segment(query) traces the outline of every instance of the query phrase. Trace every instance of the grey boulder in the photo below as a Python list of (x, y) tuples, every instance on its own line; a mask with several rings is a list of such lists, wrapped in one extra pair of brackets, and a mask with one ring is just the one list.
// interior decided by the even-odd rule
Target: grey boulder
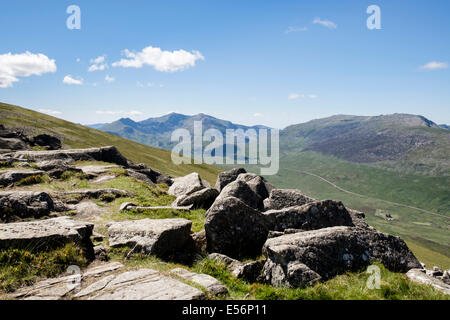
[(178, 197), (172, 204), (172, 206), (177, 207), (181, 207), (188, 206), (192, 205), (194, 209), (200, 208), (207, 209), (211, 206), (219, 194), (218, 190), (211, 188), (205, 188), (188, 195), (182, 195)]
[(190, 174), (183, 177), (176, 178), (173, 180), (173, 184), (169, 187), (168, 194), (176, 196), (189, 195), (195, 192), (206, 188), (203, 182), (198, 173), (194, 172)]
[(0, 175), (0, 186), (5, 186), (16, 183), (23, 179), (33, 176), (41, 176), (45, 173), (44, 171), (23, 169), (24, 170), (11, 170), (7, 171)]
[(215, 186), (215, 190), (216, 188), (220, 193), (224, 187), (230, 183), (236, 180), (239, 175), (243, 173), (246, 173), (246, 170), (242, 168), (237, 168), (224, 172), (219, 173)]
[(264, 200), (264, 210), (277, 210), (294, 206), (301, 206), (308, 203), (316, 201), (315, 199), (309, 197), (299, 190), (293, 189), (272, 189), (268, 198)]
[(34, 218), (40, 218), (49, 214), (55, 209), (53, 200), (46, 192), (20, 191), (12, 191), (10, 192), (0, 192), (0, 222), (11, 222), (19, 219)]

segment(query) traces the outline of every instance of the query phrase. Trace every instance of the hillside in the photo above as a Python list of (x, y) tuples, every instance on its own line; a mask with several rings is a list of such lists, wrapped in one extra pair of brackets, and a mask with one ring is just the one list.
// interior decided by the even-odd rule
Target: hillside
[(162, 117), (150, 118), (144, 121), (136, 122), (128, 118), (123, 118), (107, 125), (96, 124), (89, 126), (110, 133), (151, 146), (169, 150), (175, 145), (171, 141), (171, 133), (177, 129), (182, 128), (188, 129), (193, 134), (194, 121), (202, 121), (204, 129), (216, 129), (223, 133), (228, 129), (238, 129), (247, 130), (251, 128), (257, 129), (265, 126), (254, 126), (252, 127), (236, 124), (229, 121), (223, 120), (204, 114), (199, 114), (191, 116), (175, 113), (171, 113)]
[(0, 103), (0, 123), (6, 126), (20, 128), (31, 134), (48, 133), (59, 137), (63, 143), (63, 148), (82, 148), (104, 146), (112, 145), (117, 147), (124, 156), (133, 161), (139, 163), (141, 162), (156, 170), (172, 176), (181, 176), (196, 171), (205, 179), (211, 183), (215, 182), (217, 175), (220, 170), (214, 167), (206, 165), (183, 165), (177, 166), (172, 163), (170, 152), (163, 150), (151, 147), (116, 136), (77, 124), (66, 121), (27, 109), (11, 105)]

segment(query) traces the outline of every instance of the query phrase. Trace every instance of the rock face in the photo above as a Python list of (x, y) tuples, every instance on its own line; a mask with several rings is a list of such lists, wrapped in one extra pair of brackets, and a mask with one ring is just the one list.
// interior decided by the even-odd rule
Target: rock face
[(413, 268), (420, 267), (420, 263), (400, 238), (380, 233), (372, 229), (364, 229), (340, 226), (285, 235), (267, 240), (262, 251), (268, 258), (263, 270), (263, 274), (266, 281), (276, 286), (302, 287), (320, 280), (327, 280), (346, 271), (357, 271), (375, 261), (379, 261), (392, 271), (405, 272)]
[[(84, 290), (83, 295), (90, 294), (89, 300), (194, 300), (206, 298), (202, 291), (173, 278), (162, 275), (157, 271), (152, 269), (142, 269), (134, 271), (130, 271), (108, 277), (97, 282)], [(80, 293), (78, 296), (81, 297)]]
[(48, 194), (43, 192), (21, 191), (13, 191), (9, 192), (0, 192), (0, 222), (9, 222), (27, 218), (40, 218), (47, 215), (55, 209), (53, 200)]
[(198, 173), (195, 172), (183, 177), (175, 178), (173, 182), (168, 191), (169, 194), (176, 196), (189, 195), (195, 192), (206, 188)]
[(45, 172), (37, 170), (30, 170), (27, 169), (23, 170), (10, 170), (0, 175), (0, 186), (5, 186), (16, 183), (25, 178), (27, 178), (33, 176), (40, 176), (44, 174)]
[(81, 221), (76, 221), (68, 217), (60, 217), (49, 219), (36, 221), (4, 224), (0, 224), (0, 249), (11, 248), (15, 248), (24, 249), (28, 248), (43, 249), (55, 247), (71, 242), (79, 244), (87, 249), (92, 249), (92, 245), (90, 238), (94, 225), (90, 223)]
[(219, 173), (218, 178), (215, 185), (215, 189), (217, 189), (220, 193), (224, 187), (230, 183), (236, 180), (239, 175), (243, 173), (246, 173), (246, 170), (242, 168), (236, 168), (231, 170), (224, 172)]
[(191, 221), (184, 219), (144, 219), (142, 220), (133, 220), (111, 223), (108, 229), (109, 239), (109, 243), (111, 247), (127, 246), (134, 248), (133, 252), (143, 252), (147, 254), (154, 254), (161, 257), (165, 257), (173, 253), (186, 247), (189, 242), (190, 238)]
[(312, 230), (336, 226), (354, 226), (350, 215), (342, 203), (337, 201), (329, 200), (324, 201), (319, 201), (300, 206), (277, 210), (271, 210), (264, 212), (270, 224), (270, 230), (275, 231), (282, 231), (290, 229)]
[(182, 195), (178, 197), (172, 204), (172, 206), (179, 207), (188, 206), (192, 205), (194, 209), (201, 208), (206, 209), (210, 208), (210, 207), (217, 197), (219, 193), (216, 189), (210, 188), (205, 188), (188, 195)]
[(190, 271), (183, 268), (176, 268), (171, 270), (171, 273), (177, 276), (201, 286), (205, 288), (210, 294), (216, 295), (223, 295), (228, 293), (227, 288), (219, 281), (213, 277), (205, 274), (198, 274)]
[(418, 283), (429, 285), (442, 292), (448, 295), (450, 295), (450, 283), (447, 283), (430, 275), (426, 274), (426, 270), (422, 269), (410, 269), (406, 274), (407, 277), (412, 281)]
[(264, 210), (278, 210), (294, 206), (301, 206), (308, 203), (316, 201), (316, 200), (307, 196), (299, 190), (293, 189), (274, 189), (270, 192), (270, 196), (264, 200)]
[(127, 166), (128, 163), (125, 157), (113, 146), (107, 146), (107, 147), (80, 149), (59, 150), (47, 151), (18, 151), (13, 154), (13, 158), (24, 158), (29, 160), (38, 162), (40, 161), (62, 159), (62, 160), (75, 161), (83, 160), (90, 161), (100, 161), (118, 164), (119, 165)]
[(217, 198), (213, 205), (206, 213), (205, 226), (208, 252), (216, 252), (224, 254), (234, 258), (249, 257), (258, 255), (268, 235), (269, 229), (265, 216), (239, 199), (230, 196), (225, 198), (221, 197)]

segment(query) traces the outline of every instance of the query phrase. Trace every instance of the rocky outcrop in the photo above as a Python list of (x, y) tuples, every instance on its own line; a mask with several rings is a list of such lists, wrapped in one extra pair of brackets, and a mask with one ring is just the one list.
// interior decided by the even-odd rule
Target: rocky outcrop
[(241, 180), (237, 180), (230, 183), (225, 187), (222, 190), (217, 199), (222, 199), (228, 197), (232, 197), (236, 198), (240, 200), (247, 205), (253, 208), (258, 209), (263, 209), (263, 199), (251, 189), (249, 185), (245, 182)]
[(342, 203), (342, 202), (330, 200), (323, 201), (318, 201), (306, 204), (306, 205), (277, 210), (270, 210), (263, 213), (267, 217), (271, 232), (272, 231), (283, 231), (286, 229), (291, 229), (312, 230), (336, 226), (354, 226), (350, 215)]
[(269, 194), (272, 190), (273, 186), (266, 184), (266, 183), (265, 179), (261, 176), (255, 174), (249, 173), (241, 173), (236, 180), (246, 182), (250, 189), (262, 199), (265, 199), (269, 197)]
[(173, 179), (173, 183), (167, 192), (171, 195), (177, 196), (189, 195), (195, 192), (206, 188), (203, 182), (198, 173), (194, 172), (186, 176)]
[(48, 194), (43, 192), (23, 191), (12, 191), (10, 192), (0, 192), (0, 222), (9, 222), (16, 221), (20, 219), (33, 218), (37, 219), (49, 215), (51, 211), (55, 210), (53, 199)]
[(7, 152), (18, 150), (25, 150), (27, 149), (27, 145), (21, 140), (16, 138), (6, 138), (0, 137), (0, 150), (4, 150)]
[(425, 269), (421, 269), (415, 268), (417, 269), (412, 269), (407, 272), (406, 275), (410, 280), (414, 282), (431, 286), (436, 289), (450, 296), (450, 278), (447, 270), (447, 283), (442, 279), (435, 277), (430, 274)]
[(169, 271), (174, 275), (188, 281), (196, 284), (204, 288), (209, 293), (216, 296), (220, 295), (224, 295), (228, 293), (227, 288), (219, 281), (213, 277), (205, 274), (201, 274), (195, 273), (183, 268), (176, 268)]
[(41, 134), (32, 138), (31, 141), (32, 145), (35, 145), (44, 147), (48, 150), (56, 150), (61, 149), (62, 145), (61, 140), (56, 137), (46, 134)]
[(191, 206), (192, 204), (192, 208), (195, 209), (201, 208), (206, 209), (210, 208), (210, 207), (220, 193), (217, 190), (212, 188), (205, 188), (188, 195), (182, 195), (178, 197), (172, 204), (172, 206), (176, 207)]
[(285, 235), (267, 240), (262, 251), (268, 258), (263, 271), (264, 280), (276, 286), (302, 287), (320, 280), (328, 280), (339, 274), (349, 271), (358, 271), (375, 261), (379, 261), (392, 271), (405, 272), (413, 268), (420, 267), (420, 263), (400, 238), (380, 233), (372, 229), (364, 229), (340, 226)]
[(278, 210), (294, 206), (301, 206), (308, 203), (316, 201), (315, 199), (309, 197), (299, 190), (293, 189), (273, 189), (270, 193), (269, 197), (264, 200), (264, 210)]
[(239, 199), (231, 196), (225, 197), (220, 196), (206, 213), (205, 226), (208, 252), (216, 252), (224, 254), (234, 258), (249, 257), (259, 255), (262, 247), (268, 235), (269, 229), (265, 216), (255, 209), (249, 206)]
[(163, 258), (185, 248), (188, 244), (190, 240), (190, 233), (192, 222), (185, 219), (145, 219), (141, 220), (133, 220), (110, 223), (108, 229), (110, 247), (118, 247), (127, 246), (133, 248), (133, 252), (142, 252), (148, 254), (154, 254)]
[(126, 167), (128, 163), (126, 158), (113, 146), (83, 149), (54, 150), (52, 151), (21, 151), (15, 152), (12, 156), (15, 158), (27, 159), (36, 162), (48, 160), (54, 160), (61, 159), (59, 160), (78, 161), (82, 160), (89, 161), (100, 161), (118, 164)]
[(12, 248), (27, 249), (32, 248), (36, 250), (58, 247), (67, 243), (76, 243), (88, 250), (92, 250), (92, 245), (90, 238), (94, 225), (91, 223), (80, 221), (76, 221), (68, 217), (59, 217), (50, 219), (36, 221), (4, 224), (0, 224), (0, 249)]
[(34, 176), (41, 176), (45, 173), (44, 171), (36, 170), (23, 169), (21, 170), (9, 170), (0, 175), (0, 186), (6, 186), (19, 182), (23, 179)]
[(230, 183), (236, 180), (239, 175), (243, 173), (247, 173), (245, 169), (241, 168), (237, 168), (224, 172), (219, 173), (215, 186), (215, 190), (216, 188), (220, 193), (224, 187)]

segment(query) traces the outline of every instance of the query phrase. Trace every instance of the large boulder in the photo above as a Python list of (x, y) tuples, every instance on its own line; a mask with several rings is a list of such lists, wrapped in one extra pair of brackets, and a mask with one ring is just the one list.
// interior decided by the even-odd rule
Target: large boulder
[(54, 150), (48, 151), (18, 151), (13, 154), (13, 158), (21, 158), (36, 162), (50, 160), (61, 159), (71, 161), (78, 161), (82, 160), (89, 161), (100, 161), (118, 164), (119, 165), (127, 166), (128, 164), (127, 159), (113, 146), (107, 146), (105, 147), (83, 149)]
[(299, 190), (295, 189), (273, 189), (270, 193), (269, 197), (264, 200), (264, 210), (277, 210), (294, 206), (301, 206), (308, 203), (316, 201), (315, 199), (309, 197)]
[(341, 201), (328, 200), (323, 201), (316, 201), (302, 206), (298, 206), (277, 210), (270, 210), (263, 213), (267, 218), (270, 225), (270, 230), (275, 231), (282, 231), (290, 229), (312, 230), (336, 226), (354, 226), (351, 216), (344, 206)]
[(0, 222), (8, 222), (15, 221), (19, 219), (33, 218), (37, 219), (47, 215), (55, 209), (53, 200), (46, 192), (20, 191), (12, 191), (10, 192), (0, 192)]
[(191, 241), (190, 233), (192, 222), (187, 219), (151, 219), (133, 220), (110, 223), (108, 229), (110, 247), (118, 247), (127, 246), (133, 248), (133, 252), (142, 252), (148, 254), (154, 254), (161, 257), (165, 257), (185, 248)]
[(236, 168), (231, 170), (224, 172), (219, 173), (215, 186), (216, 190), (217, 189), (220, 193), (224, 187), (230, 183), (236, 180), (239, 175), (243, 173), (246, 173), (246, 170), (242, 168)]
[(253, 208), (258, 209), (263, 209), (263, 200), (258, 194), (253, 191), (247, 183), (241, 180), (235, 180), (227, 185), (220, 193), (218, 198), (234, 197), (239, 199), (247, 205)]
[(152, 180), (145, 174), (135, 170), (131, 169), (126, 169), (128, 176), (130, 176), (142, 182), (143, 182), (151, 187), (156, 188), (156, 186)]
[(207, 242), (207, 248), (208, 252), (216, 252), (224, 254), (234, 258), (249, 257), (256, 256), (261, 253), (261, 249), (268, 235), (269, 229), (265, 216), (239, 199), (231, 196), (226, 197), (219, 197), (207, 212), (205, 222), (205, 227)]
[(31, 142), (34, 145), (45, 147), (48, 150), (56, 150), (61, 149), (62, 145), (61, 141), (57, 137), (46, 134), (41, 134), (32, 138)]
[(242, 173), (244, 174), (240, 174), (236, 180), (246, 182), (252, 191), (256, 194), (262, 199), (265, 199), (269, 197), (269, 194), (273, 187), (273, 186), (267, 183), (263, 177), (255, 174), (249, 173)]
[(421, 267), (420, 263), (406, 245), (400, 238), (380, 233), (372, 229), (339, 226), (285, 235), (267, 240), (262, 251), (268, 258), (263, 270), (263, 274), (266, 281), (277, 286), (302, 287), (320, 280), (328, 280), (339, 274), (349, 271), (358, 271), (375, 261), (380, 261), (389, 269), (396, 272), (405, 272), (413, 268)]
[(28, 222), (0, 224), (0, 249), (15, 248), (22, 249), (45, 250), (49, 248), (58, 247), (67, 243), (76, 243), (91, 251), (92, 245), (90, 238), (94, 225), (91, 223), (80, 221), (76, 221), (68, 217), (59, 217), (57, 218)]
[(177, 207), (186, 207), (191, 205), (195, 209), (199, 208), (208, 209), (212, 204), (220, 193), (216, 189), (210, 188), (206, 188), (195, 192), (188, 195), (182, 195), (178, 197), (172, 204), (172, 206)]
[(17, 183), (23, 179), (34, 176), (41, 176), (45, 173), (44, 171), (36, 170), (23, 169), (21, 170), (9, 170), (0, 175), (0, 186), (7, 186), (11, 184)]
[(183, 177), (175, 178), (173, 182), (168, 191), (169, 194), (176, 196), (189, 195), (195, 192), (206, 188), (203, 182), (198, 173), (194, 172), (190, 174)]

